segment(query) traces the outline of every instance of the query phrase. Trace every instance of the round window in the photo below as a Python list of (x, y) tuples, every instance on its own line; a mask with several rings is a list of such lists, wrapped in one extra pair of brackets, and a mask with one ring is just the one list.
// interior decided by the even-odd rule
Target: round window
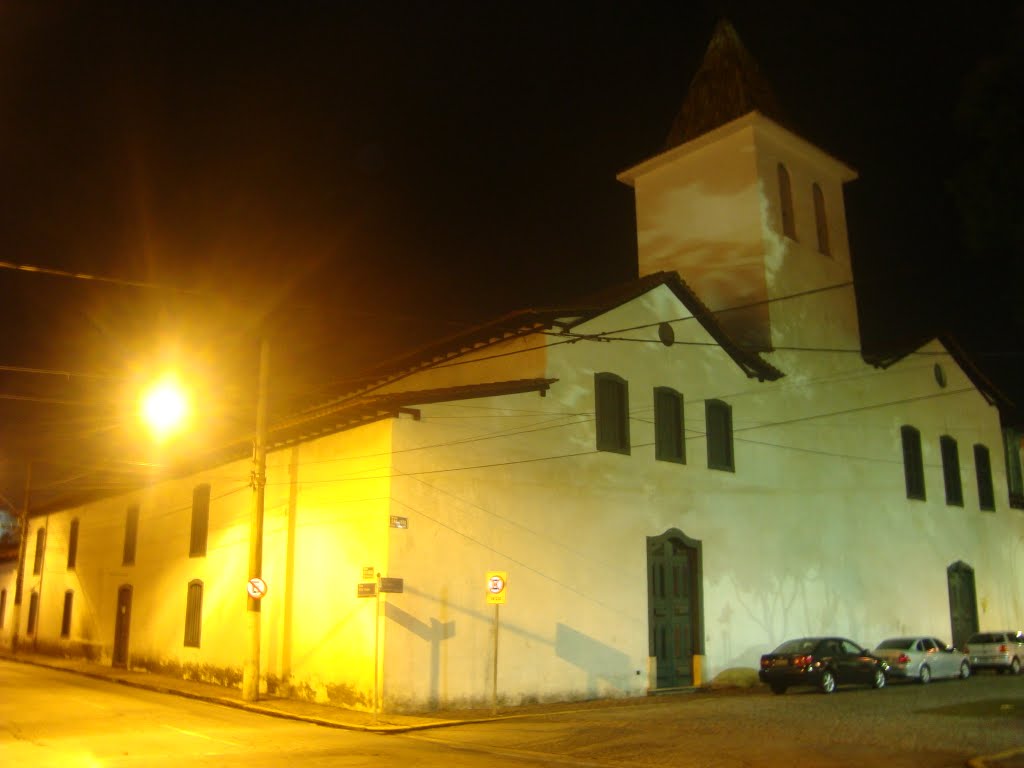
[(675, 336), (674, 331), (670, 323), (664, 322), (658, 326), (658, 333), (660, 341), (666, 346), (670, 346), (674, 344), (675, 340)]

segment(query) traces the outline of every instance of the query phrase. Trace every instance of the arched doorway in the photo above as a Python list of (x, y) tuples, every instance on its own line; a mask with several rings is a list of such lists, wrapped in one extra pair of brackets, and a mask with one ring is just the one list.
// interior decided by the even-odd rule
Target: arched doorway
[(112, 661), (112, 666), (119, 667), (128, 667), (128, 651), (131, 617), (132, 585), (123, 585), (118, 588)]
[(693, 685), (693, 655), (703, 653), (702, 559), (701, 542), (688, 537), (678, 529), (670, 529), (658, 537), (647, 537), (647, 563), (649, 615), (649, 655), (656, 659), (655, 687), (660, 689)]
[(978, 631), (978, 622), (974, 570), (961, 560), (947, 567), (947, 577), (952, 637), (952, 644), (958, 648), (963, 648), (970, 636)]

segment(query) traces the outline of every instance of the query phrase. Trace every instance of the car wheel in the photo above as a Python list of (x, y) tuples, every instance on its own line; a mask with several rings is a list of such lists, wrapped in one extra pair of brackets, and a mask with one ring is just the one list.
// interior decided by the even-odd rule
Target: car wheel
[(785, 693), (787, 689), (787, 686), (782, 684), (772, 684), (771, 687), (772, 692), (777, 695), (781, 695)]
[(820, 681), (820, 690), (826, 694), (830, 694), (834, 692), (836, 687), (836, 683), (834, 675), (831, 671), (826, 669), (822, 673)]
[(1009, 670), (1011, 674), (1015, 675), (1019, 674), (1020, 670), (1020, 661), (1015, 657), (1011, 662)]
[(967, 661), (963, 661), (961, 665), (959, 675), (960, 679), (966, 679), (970, 676), (971, 672), (970, 666)]
[(919, 674), (919, 682), (922, 684), (928, 684), (931, 680), (931, 672), (929, 666), (923, 664), (920, 669)]
[(886, 678), (883, 669), (877, 667), (874, 672), (874, 676), (872, 684), (872, 687), (876, 689), (882, 689), (886, 684)]

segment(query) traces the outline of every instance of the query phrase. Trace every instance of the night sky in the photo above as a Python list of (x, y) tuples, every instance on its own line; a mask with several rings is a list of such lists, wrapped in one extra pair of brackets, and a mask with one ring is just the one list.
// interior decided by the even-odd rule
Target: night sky
[(26, 459), (36, 461), (33, 501), (96, 484), (95, 466), (108, 460), (159, 461), (141, 447), (123, 403), (132, 378), (174, 354), (219, 408), (205, 420), (205, 436), (251, 432), (258, 337), (269, 328), (272, 347), (272, 409), (277, 413), (330, 392), (358, 371), (426, 339), (515, 308), (561, 304), (637, 274), (632, 191), (614, 180), (616, 173), (658, 153), (719, 17), (726, 14), (772, 84), (790, 127), (861, 173), (845, 192), (865, 343), (876, 348), (947, 329), (958, 333), (978, 363), (1017, 400), (1024, 401), (1018, 366), (1024, 316), (1020, 299), (1024, 184), (1024, 15), (1021, 3), (976, 3), (945, 14), (932, 4), (693, 2), (150, 3), (0, 2), (0, 261), (111, 277), (132, 286), (0, 269), (1, 366), (48, 372), (0, 371), (0, 492), (16, 506), (22, 504)]

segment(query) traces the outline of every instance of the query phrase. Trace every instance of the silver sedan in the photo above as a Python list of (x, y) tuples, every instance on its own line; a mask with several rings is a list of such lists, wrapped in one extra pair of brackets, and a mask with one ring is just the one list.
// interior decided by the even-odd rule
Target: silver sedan
[(951, 677), (966, 678), (970, 676), (971, 670), (967, 655), (956, 649), (948, 646), (937, 638), (924, 636), (890, 638), (882, 641), (872, 653), (889, 664), (888, 676), (915, 679), (925, 684), (934, 678)]

